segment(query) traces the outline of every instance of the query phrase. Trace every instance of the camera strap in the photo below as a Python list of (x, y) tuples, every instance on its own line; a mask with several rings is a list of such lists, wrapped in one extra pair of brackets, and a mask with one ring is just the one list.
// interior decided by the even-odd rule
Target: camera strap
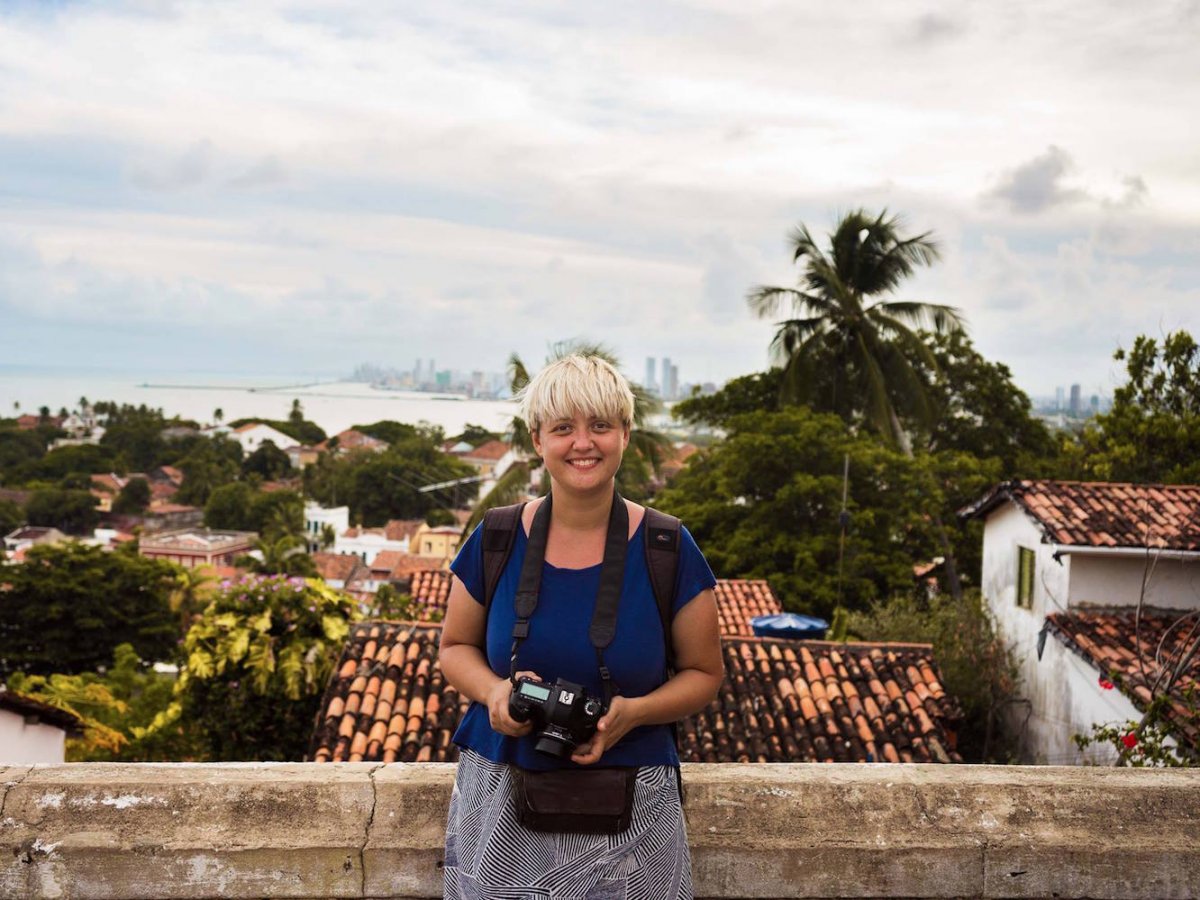
[[(604, 703), (607, 708), (615, 693), (610, 672), (604, 662), (603, 653), (615, 636), (618, 610), (623, 584), (628, 542), (628, 510), (620, 494), (614, 489), (599, 585), (588, 636), (595, 650), (604, 693)], [(551, 514), (552, 494), (547, 495), (533, 517), (514, 602), (516, 620), (512, 632), (513, 640), (510, 663), (510, 680), (515, 683), (519, 645), (528, 636), (530, 619), (537, 608), (544, 565)]]

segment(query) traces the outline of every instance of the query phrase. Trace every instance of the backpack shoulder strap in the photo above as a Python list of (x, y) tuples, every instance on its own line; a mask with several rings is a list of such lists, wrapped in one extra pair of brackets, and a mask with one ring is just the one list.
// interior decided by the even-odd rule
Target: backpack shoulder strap
[(482, 543), (485, 595), (483, 599), (485, 610), (485, 618), (490, 611), (491, 602), (502, 573), (511, 554), (517, 530), (520, 526), (524, 502), (508, 506), (498, 507), (488, 510), (484, 513)]
[(680, 546), (681, 521), (677, 518), (649, 507), (645, 507), (645, 548), (647, 568), (663, 628), (669, 668), (674, 669), (674, 657), (671, 639), (672, 608), (675, 596)]

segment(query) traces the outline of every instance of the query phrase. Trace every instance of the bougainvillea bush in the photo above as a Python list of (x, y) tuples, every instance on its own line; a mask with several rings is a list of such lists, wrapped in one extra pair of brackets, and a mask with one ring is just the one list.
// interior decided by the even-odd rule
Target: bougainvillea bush
[(204, 747), (204, 756), (210, 761), (297, 761), (303, 759), (319, 701), (357, 612), (353, 599), (319, 581), (294, 577), (249, 575), (223, 583), (183, 640), (183, 665), (176, 683), (173, 701), (142, 734), (146, 736), (165, 729), (181, 729)]

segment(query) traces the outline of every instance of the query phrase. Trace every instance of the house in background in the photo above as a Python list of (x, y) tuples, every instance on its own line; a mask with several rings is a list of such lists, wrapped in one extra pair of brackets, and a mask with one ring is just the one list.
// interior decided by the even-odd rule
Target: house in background
[(21, 561), (26, 550), (36, 545), (61, 543), (69, 539), (66, 535), (54, 527), (24, 525), (18, 528), (3, 537), (3, 548), (13, 561)]
[[(1021, 670), (1021, 690), (1030, 707), (1013, 709), (1013, 724), (1023, 730), (1022, 755), (1027, 761), (1055, 764), (1111, 761), (1114, 750), (1095, 747), (1081, 754), (1072, 736), (1090, 733), (1093, 725), (1139, 720), (1150, 699), (1153, 686), (1200, 616), (1200, 487), (1047, 481), (1014, 481), (998, 485), (959, 515), (984, 519), (982, 589), (1001, 636), (1013, 649)], [(1194, 748), (1194, 722), (1189, 726), (1184, 692), (1200, 678), (1200, 657), (1173, 691), (1172, 716), (1179, 720), (1178, 736)], [(1140, 623), (1134, 613), (1144, 593), (1144, 606)], [(1165, 656), (1155, 659), (1161, 641)]]
[(187, 528), (141, 536), (139, 543), (139, 554), (145, 557), (166, 560), (190, 569), (201, 566), (226, 567), (234, 565), (235, 558), (253, 551), (257, 533), (201, 528)]
[(0, 683), (0, 765), (61, 764), (65, 761), (65, 741), (67, 737), (79, 737), (82, 733), (82, 721), (74, 714), (18, 693), (9, 691)]
[(242, 446), (244, 454), (248, 456), (260, 448), (263, 443), (270, 441), (280, 450), (285, 452), (291, 448), (300, 445), (298, 441), (270, 426), (259, 422), (250, 422), (230, 431), (228, 436)]

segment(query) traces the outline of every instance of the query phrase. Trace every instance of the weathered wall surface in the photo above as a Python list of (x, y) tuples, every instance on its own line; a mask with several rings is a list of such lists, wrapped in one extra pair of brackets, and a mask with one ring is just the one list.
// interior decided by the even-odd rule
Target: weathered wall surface
[[(1200, 897), (1200, 772), (1061, 768), (796, 764), (792, 765), (685, 765), (686, 807), (698, 898), (863, 897)], [(454, 767), (440, 764), (354, 764), (74, 765), (0, 768), (0, 898), (440, 898), (441, 844)]]

